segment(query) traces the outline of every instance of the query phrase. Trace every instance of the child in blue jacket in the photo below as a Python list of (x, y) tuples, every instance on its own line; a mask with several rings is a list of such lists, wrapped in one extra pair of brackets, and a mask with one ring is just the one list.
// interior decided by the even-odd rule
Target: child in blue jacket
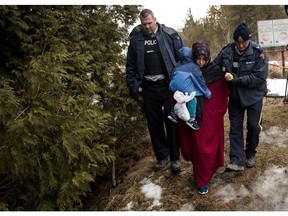
[[(196, 115), (197, 97), (203, 96), (207, 98), (211, 98), (211, 93), (207, 87), (201, 71), (198, 65), (194, 63), (192, 53), (192, 49), (188, 47), (184, 47), (179, 50), (180, 60), (175, 68), (174, 68), (172, 77), (169, 86), (173, 92), (180, 91), (184, 93), (188, 93), (189, 95), (194, 91), (196, 92), (196, 96), (191, 101), (187, 102), (187, 108), (190, 114), (190, 119), (185, 123), (190, 127), (195, 130), (199, 130), (198, 120), (197, 122)], [(177, 123), (177, 116), (172, 108), (171, 114), (167, 117), (173, 122)]]

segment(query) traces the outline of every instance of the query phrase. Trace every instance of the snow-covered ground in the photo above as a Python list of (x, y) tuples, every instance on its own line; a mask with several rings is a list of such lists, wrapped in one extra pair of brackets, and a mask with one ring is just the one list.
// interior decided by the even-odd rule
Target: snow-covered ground
[[(274, 95), (279, 96), (283, 96), (284, 98), (285, 94), (285, 89), (287, 88), (286, 86), (287, 80), (285, 79), (267, 79), (268, 96)], [(287, 96), (287, 93), (286, 94)]]
[[(280, 96), (284, 97), (285, 96), (287, 79), (267, 79), (268, 96)], [(282, 68), (282, 61), (268, 61), (269, 65), (272, 65), (277, 67)], [(285, 62), (285, 68), (287, 69), (288, 62)], [(286, 95), (287, 97), (287, 92)], [(282, 69), (281, 70), (282, 72)]]
[[(213, 198), (217, 201), (224, 202), (229, 202), (233, 200), (241, 200), (245, 197), (255, 197), (254, 202), (247, 206), (243, 205), (239, 205), (236, 211), (241, 211), (245, 210), (250, 211), (272, 211), (288, 211), (288, 192), (286, 189), (288, 188), (287, 167), (280, 167), (273, 165), (267, 169), (262, 171), (255, 179), (252, 184), (253, 191), (249, 190), (243, 185), (240, 186), (233, 183), (228, 184), (218, 179), (217, 181), (212, 184), (217, 184), (218, 190), (213, 194)], [(152, 182), (149, 177), (143, 179), (141, 188), (141, 192), (145, 195), (146, 199), (152, 199), (153, 201), (151, 206), (146, 210), (150, 211), (154, 209), (152, 207), (162, 205), (161, 200), (162, 188), (158, 185)], [(191, 211), (195, 210), (195, 209), (192, 203), (186, 203), (177, 211)], [(129, 202), (126, 207), (121, 210), (125, 211), (130, 211), (133, 206), (133, 202)]]

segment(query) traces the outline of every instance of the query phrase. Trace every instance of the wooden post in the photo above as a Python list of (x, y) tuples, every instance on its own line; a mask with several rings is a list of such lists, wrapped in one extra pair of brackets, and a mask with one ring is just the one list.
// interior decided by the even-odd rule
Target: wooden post
[[(288, 84), (288, 73), (285, 72), (285, 48), (283, 45), (282, 54), (282, 62), (283, 72), (283, 76), (286, 77), (286, 80), (285, 93), (283, 101), (285, 105), (286, 104), (288, 103), (287, 93), (288, 94), (287, 90)], [(288, 44), (286, 48), (288, 51)]]
[(282, 57), (282, 67), (283, 77), (286, 77), (285, 70), (285, 53), (286, 47), (284, 46), (282, 46), (282, 51), (281, 49)]

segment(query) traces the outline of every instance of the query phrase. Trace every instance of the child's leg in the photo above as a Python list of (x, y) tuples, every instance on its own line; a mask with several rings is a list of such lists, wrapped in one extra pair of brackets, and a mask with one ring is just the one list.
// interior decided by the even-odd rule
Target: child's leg
[(190, 116), (190, 118), (186, 123), (188, 126), (195, 130), (198, 130), (199, 128), (198, 121), (197, 123), (196, 116), (196, 112), (197, 100), (195, 96), (192, 100), (187, 103), (187, 108), (189, 112)]
[(192, 117), (193, 121), (196, 117), (196, 111), (197, 99), (195, 96), (191, 101), (187, 102), (187, 103), (186, 105), (190, 115), (190, 120)]
[(175, 113), (174, 109), (174, 105), (171, 110), (171, 113)]

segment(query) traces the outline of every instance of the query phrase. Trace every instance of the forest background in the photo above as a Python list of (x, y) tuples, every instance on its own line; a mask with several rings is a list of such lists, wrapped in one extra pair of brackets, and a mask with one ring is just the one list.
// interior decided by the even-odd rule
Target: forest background
[[(108, 201), (104, 195), (123, 180), (123, 176), (134, 163), (151, 151), (138, 140), (147, 134), (146, 124), (141, 106), (130, 99), (125, 81), (125, 67), (126, 49), (129, 41), (128, 30), (138, 22), (138, 16), (142, 7), (138, 5), (72, 5), (43, 6), (15, 5), (1, 5), (0, 10), (0, 157), (0, 210), (14, 211), (19, 210), (34, 210), (38, 211), (61, 210), (91, 210), (88, 204), (92, 194), (97, 197), (92, 210), (103, 210)], [(211, 5), (205, 17), (195, 21), (189, 9), (183, 29), (178, 29), (185, 44), (189, 47), (194, 41), (203, 40), (208, 43), (212, 51), (212, 58), (230, 41), (236, 24), (243, 20), (250, 26), (252, 33), (252, 40), (257, 42), (257, 21), (287, 18), (283, 5), (225, 5), (219, 6)], [(270, 52), (275, 48), (265, 48)]]

